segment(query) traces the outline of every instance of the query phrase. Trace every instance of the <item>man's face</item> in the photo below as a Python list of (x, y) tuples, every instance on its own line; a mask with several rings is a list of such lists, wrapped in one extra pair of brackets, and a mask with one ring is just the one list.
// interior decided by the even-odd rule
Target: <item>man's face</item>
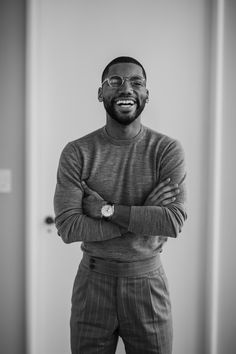
[[(108, 115), (119, 123), (123, 125), (129, 125), (140, 115), (144, 108), (148, 97), (148, 91), (144, 85), (133, 85), (129, 80), (125, 80), (120, 87), (110, 87), (107, 80), (99, 90), (99, 100), (104, 102), (103, 103), (106, 111)], [(107, 78), (117, 75), (123, 77), (140, 77), (144, 79), (142, 68), (138, 65), (133, 63), (119, 63), (111, 66), (108, 73)]]

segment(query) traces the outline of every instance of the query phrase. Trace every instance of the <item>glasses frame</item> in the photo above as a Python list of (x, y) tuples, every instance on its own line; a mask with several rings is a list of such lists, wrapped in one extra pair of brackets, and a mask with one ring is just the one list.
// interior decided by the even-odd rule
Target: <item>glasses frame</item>
[[(125, 81), (129, 81), (134, 77), (138, 77), (142, 81), (144, 85), (141, 87), (145, 87), (146, 85), (146, 79), (138, 75), (126, 76), (114, 75), (110, 77), (105, 79), (101, 84), (103, 87), (103, 85), (106, 81), (110, 87), (114, 89), (114, 88), (118, 88), (117, 89), (123, 86)], [(115, 87), (110, 84), (110, 80), (114, 77), (118, 77), (121, 78), (122, 82), (120, 86), (116, 87)]]

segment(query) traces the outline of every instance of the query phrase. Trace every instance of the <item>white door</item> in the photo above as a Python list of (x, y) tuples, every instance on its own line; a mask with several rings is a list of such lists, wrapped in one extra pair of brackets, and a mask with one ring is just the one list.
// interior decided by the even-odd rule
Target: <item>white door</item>
[[(120, 55), (130, 55), (141, 61), (147, 69), (151, 103), (146, 109), (144, 124), (180, 139), (191, 156), (192, 168), (192, 186), (197, 192), (199, 187), (198, 172), (202, 170), (200, 148), (195, 150), (192, 141), (202, 134), (204, 102), (201, 93), (205, 83), (203, 75), (199, 75), (197, 83), (195, 73), (204, 69), (201, 59), (202, 47), (201, 36), (205, 35), (202, 19), (204, 11), (203, 2), (191, 2), (191, 11), (185, 12), (186, 1), (139, 1), (135, 0), (114, 2), (107, 0), (94, 1), (62, 0), (30, 0), (28, 6), (27, 98), (27, 278), (28, 340), (29, 354), (69, 354), (69, 333), (70, 301), (73, 282), (81, 256), (80, 243), (65, 245), (57, 235), (54, 225), (50, 226), (45, 223), (45, 218), (53, 215), (53, 200), (59, 156), (66, 143), (98, 128), (105, 124), (105, 115), (103, 107), (97, 100), (97, 92), (103, 67), (113, 58)], [(200, 237), (200, 222), (189, 231), (192, 237), (186, 246), (183, 232), (181, 243), (170, 243), (169, 251), (170, 257), (166, 261), (172, 287), (175, 316), (175, 345), (176, 353), (199, 353), (197, 343), (201, 342), (200, 334), (195, 331), (202, 319), (197, 316), (201, 285), (193, 280), (201, 277), (199, 272), (201, 260), (192, 250), (198, 249), (202, 241)], [(188, 269), (191, 284), (187, 286), (182, 276), (176, 275), (177, 269), (173, 264), (179, 264), (178, 270), (186, 272), (186, 261), (195, 266)], [(202, 216), (195, 210), (202, 210), (200, 195), (200, 190), (193, 202), (196, 220)], [(187, 301), (182, 295), (182, 289), (192, 289)], [(121, 343), (116, 353), (125, 353)], [(192, 312), (192, 316), (182, 321), (183, 317), (187, 317), (188, 309)], [(183, 332), (188, 341), (181, 340)], [(180, 310), (184, 305), (186, 315)], [(186, 127), (187, 133), (180, 127)]]

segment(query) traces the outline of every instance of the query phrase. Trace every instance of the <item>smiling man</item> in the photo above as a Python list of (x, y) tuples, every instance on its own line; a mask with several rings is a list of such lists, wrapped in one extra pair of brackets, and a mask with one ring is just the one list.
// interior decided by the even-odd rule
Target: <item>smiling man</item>
[[(143, 110), (148, 99), (148, 91), (145, 86), (146, 80), (146, 75), (143, 68), (132, 63), (126, 63), (125, 67), (123, 63), (118, 63), (108, 68), (110, 77), (106, 77), (107, 74), (107, 70), (104, 71), (102, 78), (102, 88), (99, 89), (99, 100), (103, 102), (108, 115), (122, 125), (129, 125), (138, 118)], [(125, 90), (115, 90), (106, 90), (106, 88), (117, 88), (126, 86), (127, 81), (134, 90), (125, 92)], [(123, 76), (119, 75), (123, 72)]]
[(73, 354), (88, 354), (92, 353), (109, 354), (115, 353), (118, 337), (122, 337), (127, 354), (170, 354), (172, 350), (172, 326), (171, 307), (167, 279), (160, 258), (163, 245), (169, 237), (175, 238), (181, 230), (186, 217), (185, 205), (185, 167), (182, 147), (176, 140), (153, 130), (141, 124), (141, 115), (149, 98), (149, 93), (146, 87), (147, 76), (144, 68), (136, 59), (128, 57), (118, 57), (108, 64), (102, 73), (102, 82), (98, 92), (98, 100), (103, 103), (106, 113), (106, 125), (88, 135), (67, 144), (61, 155), (54, 201), (58, 233), (66, 243), (82, 241), (83, 257), (76, 276), (73, 289), (71, 319), (71, 350)]

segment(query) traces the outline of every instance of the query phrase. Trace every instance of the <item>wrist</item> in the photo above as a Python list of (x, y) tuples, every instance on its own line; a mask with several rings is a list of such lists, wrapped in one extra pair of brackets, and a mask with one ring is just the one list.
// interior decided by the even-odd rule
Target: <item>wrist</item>
[(131, 206), (119, 205), (116, 204), (114, 208), (114, 213), (111, 220), (114, 223), (127, 230), (128, 230), (129, 222), (130, 218)]
[(110, 202), (104, 202), (104, 203), (101, 208), (101, 218), (108, 221), (113, 217), (114, 213), (114, 204), (113, 204)]

